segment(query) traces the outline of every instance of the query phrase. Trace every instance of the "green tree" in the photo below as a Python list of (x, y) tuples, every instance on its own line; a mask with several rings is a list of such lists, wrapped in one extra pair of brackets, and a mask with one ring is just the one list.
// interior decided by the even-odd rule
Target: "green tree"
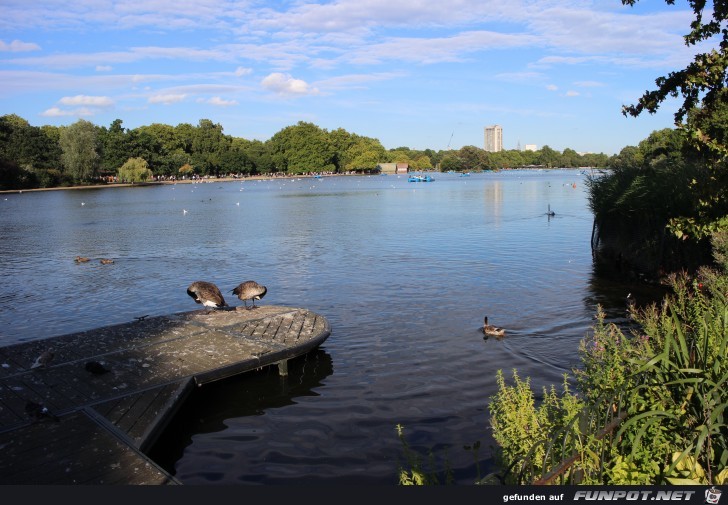
[(99, 134), (99, 140), (102, 147), (102, 155), (100, 163), (100, 169), (106, 172), (116, 173), (119, 167), (128, 159), (130, 150), (129, 141), (129, 136), (127, 130), (122, 126), (123, 122), (121, 119), (115, 119), (111, 124), (108, 129), (104, 128), (100, 129)]
[(275, 172), (275, 166), (270, 149), (269, 144), (258, 140), (234, 139), (233, 143), (238, 145), (252, 165), (251, 167), (250, 174), (263, 174)]
[(314, 124), (301, 121), (296, 125), (287, 127), (277, 133), (270, 139), (269, 143), (277, 171), (292, 173), (326, 172), (335, 170), (336, 150), (327, 132)]
[(221, 125), (214, 123), (208, 119), (201, 119), (199, 122), (192, 139), (192, 153), (191, 153), (193, 165), (199, 169), (203, 174), (210, 175), (219, 175), (222, 165), (222, 156), (229, 149), (230, 143), (230, 139), (223, 134), (223, 129)]
[[(692, 62), (682, 70), (671, 72), (665, 77), (658, 77), (655, 82), (658, 89), (645, 92), (635, 105), (623, 106), (623, 114), (636, 117), (645, 111), (654, 114), (667, 97), (682, 95), (683, 103), (674, 114), (675, 124), (679, 125), (690, 111), (699, 106), (709, 112), (722, 103), (722, 92), (726, 85), (726, 69), (728, 65), (728, 30), (724, 27), (728, 19), (728, 0), (714, 0), (709, 4), (704, 0), (687, 0), (696, 16), (690, 25), (690, 32), (683, 37), (687, 46), (701, 46), (713, 39), (718, 41), (718, 48), (696, 54)], [(621, 0), (624, 5), (634, 6), (638, 0)], [(666, 0), (666, 4), (673, 5), (675, 0)], [(708, 15), (703, 15), (707, 5)]]
[(98, 135), (98, 128), (90, 122), (85, 120), (79, 120), (69, 126), (61, 129), (59, 141), (62, 152), (62, 160), (67, 172), (76, 181), (90, 181), (96, 174), (99, 164), (100, 157), (98, 153), (97, 139)]
[(352, 141), (345, 152), (341, 155), (341, 159), (344, 164), (342, 168), (345, 170), (374, 170), (380, 162), (387, 159), (387, 151), (377, 139), (357, 136), (353, 136)]
[(463, 170), (482, 170), (488, 168), (489, 155), (485, 150), (474, 146), (464, 146), (458, 151), (458, 155), (461, 160), (461, 166)]
[(538, 164), (543, 165), (549, 168), (555, 168), (561, 166), (561, 154), (551, 148), (547, 144), (539, 150), (537, 158)]
[(119, 179), (123, 182), (129, 182), (133, 183), (138, 182), (145, 182), (152, 178), (152, 173), (148, 166), (147, 162), (142, 158), (136, 157), (138, 158), (130, 158), (119, 168), (118, 173)]

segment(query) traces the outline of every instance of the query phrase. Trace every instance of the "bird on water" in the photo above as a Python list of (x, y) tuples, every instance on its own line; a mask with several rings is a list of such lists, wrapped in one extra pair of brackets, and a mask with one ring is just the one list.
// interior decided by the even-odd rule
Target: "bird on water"
[(483, 331), (486, 337), (491, 336), (497, 337), (501, 337), (505, 335), (505, 329), (488, 324), (488, 317), (485, 315), (484, 320)]
[[(254, 281), (250, 280), (240, 284), (232, 290), (232, 293), (236, 295), (239, 299), (244, 301), (246, 309), (252, 309), (256, 308), (255, 304), (255, 300), (259, 300), (265, 296), (267, 292), (266, 286), (264, 286)], [(252, 307), (247, 306), (247, 300), (252, 300)]]
[(206, 307), (214, 309), (218, 309), (229, 306), (224, 299), (224, 298), (218, 287), (214, 283), (203, 281), (194, 281), (187, 289), (187, 294), (194, 299), (196, 303), (201, 304)]

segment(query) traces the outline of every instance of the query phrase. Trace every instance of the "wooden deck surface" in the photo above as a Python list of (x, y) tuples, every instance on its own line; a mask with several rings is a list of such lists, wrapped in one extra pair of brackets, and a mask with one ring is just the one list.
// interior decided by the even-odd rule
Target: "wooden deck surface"
[[(286, 360), (305, 354), (321, 344), (330, 334), (330, 325), (324, 317), (304, 309), (274, 306), (261, 306), (253, 310), (238, 309), (211, 311), (202, 310), (144, 319), (129, 323), (0, 348), (0, 484), (176, 484), (176, 480), (161, 469), (145, 455), (191, 390), (206, 383), (277, 363), (282, 374), (287, 374)], [(36, 357), (50, 347), (55, 356), (47, 367), (30, 369)], [(58, 420), (49, 417), (37, 418), (27, 411), (28, 402), (44, 405)], [(88, 361), (100, 361), (110, 372), (100, 375), (91, 374), (85, 367)]]

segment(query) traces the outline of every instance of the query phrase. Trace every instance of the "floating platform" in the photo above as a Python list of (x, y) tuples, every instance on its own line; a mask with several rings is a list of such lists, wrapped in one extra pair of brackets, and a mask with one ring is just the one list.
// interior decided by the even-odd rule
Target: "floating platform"
[[(282, 375), (287, 375), (287, 360), (306, 354), (319, 346), (332, 332), (325, 317), (304, 309), (263, 305), (254, 309), (200, 310), (156, 317), (140, 318), (133, 322), (0, 348), (0, 484), (104, 484), (159, 485), (180, 483), (145, 455), (158, 438), (190, 392), (195, 388), (211, 382), (275, 364)], [(46, 366), (31, 368), (37, 357), (50, 348), (55, 356)], [(85, 368), (90, 361), (101, 363), (109, 372), (96, 375)], [(48, 412), (39, 414), (31, 408), (35, 404), (47, 408)]]

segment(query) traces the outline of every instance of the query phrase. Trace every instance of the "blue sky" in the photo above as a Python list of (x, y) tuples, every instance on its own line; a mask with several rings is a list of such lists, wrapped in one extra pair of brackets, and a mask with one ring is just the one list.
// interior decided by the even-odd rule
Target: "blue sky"
[(68, 125), (81, 118), (105, 127), (118, 117), (128, 129), (155, 123), (196, 123), (204, 118), (221, 124), (228, 135), (265, 141), (284, 127), (306, 120), (328, 130), (343, 128), (352, 133), (379, 139), (386, 148), (443, 149), (471, 145), (483, 147), (483, 127), (494, 124), (502, 125), (506, 150), (533, 144), (563, 151), (618, 153), (625, 146), (637, 144), (655, 130), (672, 126), (676, 101), (667, 103), (654, 115), (626, 119), (621, 112), (622, 105), (633, 104), (646, 89), (653, 89), (655, 78), (685, 67), (698, 49), (685, 47), (682, 37), (689, 30), (692, 14), (684, 0), (668, 5), (662, 0), (641, 0), (635, 7), (623, 6), (619, 0), (572, 1), (568, 0), (357, 0), (260, 2), (253, 0), (0, 0), (0, 115), (15, 113), (36, 125)]

